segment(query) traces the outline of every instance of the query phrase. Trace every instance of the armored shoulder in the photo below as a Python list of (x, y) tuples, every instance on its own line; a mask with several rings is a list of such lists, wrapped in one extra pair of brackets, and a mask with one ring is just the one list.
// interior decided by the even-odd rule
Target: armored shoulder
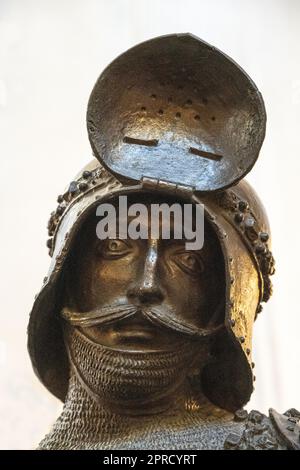
[(269, 409), (269, 417), (253, 409), (249, 414), (244, 410), (238, 411), (235, 416), (235, 420), (242, 420), (244, 425), (242, 433), (230, 433), (227, 437), (224, 444), (224, 449), (241, 450), (300, 450), (300, 412), (294, 409), (290, 409), (283, 414), (278, 413), (273, 409)]
[(281, 439), (286, 445), (288, 449), (296, 450), (300, 450), (300, 412), (293, 408), (289, 409), (283, 414), (276, 412), (272, 407), (269, 411), (269, 415), (272, 422)]

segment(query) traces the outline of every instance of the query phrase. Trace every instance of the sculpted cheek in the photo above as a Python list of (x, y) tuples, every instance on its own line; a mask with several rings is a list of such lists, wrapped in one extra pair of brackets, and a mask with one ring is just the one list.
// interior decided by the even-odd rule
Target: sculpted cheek
[(111, 286), (113, 281), (114, 288), (116, 286), (120, 286), (125, 283), (126, 284), (132, 277), (136, 271), (135, 264), (132, 260), (121, 260), (108, 261), (104, 260), (99, 264), (95, 270), (94, 281), (102, 285), (106, 285)]

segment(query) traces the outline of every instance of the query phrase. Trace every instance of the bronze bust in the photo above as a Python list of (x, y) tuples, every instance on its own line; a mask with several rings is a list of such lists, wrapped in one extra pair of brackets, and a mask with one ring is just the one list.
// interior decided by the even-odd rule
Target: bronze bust
[[(300, 413), (292, 408), (282, 415), (271, 409), (268, 417), (257, 411), (243, 410), (253, 391), (253, 364), (251, 358), (251, 339), (253, 322), (272, 293), (270, 277), (274, 272), (274, 261), (270, 248), (270, 230), (264, 209), (257, 195), (244, 178), (256, 161), (264, 139), (266, 118), (263, 100), (255, 84), (239, 66), (219, 50), (189, 34), (174, 34), (153, 39), (128, 50), (109, 65), (98, 79), (90, 97), (87, 114), (88, 133), (95, 159), (85, 167), (58, 199), (58, 206), (51, 215), (48, 227), (50, 237), (47, 243), (52, 261), (48, 275), (35, 301), (29, 321), (28, 346), (34, 370), (49, 391), (64, 402), (62, 414), (38, 447), (45, 449), (300, 449)], [(130, 204), (142, 203), (147, 207), (156, 204), (204, 204), (204, 246), (199, 250), (189, 250), (182, 239), (177, 239), (173, 223), (170, 239), (149, 236), (145, 239), (125, 239), (120, 233), (101, 241), (96, 234), (97, 219), (96, 210), (100, 203), (108, 203), (118, 211), (121, 195), (126, 195)]]

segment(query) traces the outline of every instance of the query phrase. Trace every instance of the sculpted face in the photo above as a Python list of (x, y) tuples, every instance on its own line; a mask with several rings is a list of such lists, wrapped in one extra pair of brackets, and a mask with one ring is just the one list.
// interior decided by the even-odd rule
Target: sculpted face
[[(70, 331), (80, 332), (80, 341), (86, 341), (90, 348), (96, 348), (94, 354), (102, 355), (104, 351), (110, 351), (115, 360), (119, 355), (129, 359), (142, 359), (141, 368), (148, 364), (148, 372), (152, 360), (168, 360), (172, 370), (172, 361), (169, 356), (174, 356), (174, 375), (165, 385), (166, 390), (160, 390), (158, 383), (153, 387), (153, 377), (148, 388), (134, 383), (133, 377), (128, 382), (131, 396), (145, 401), (148, 394), (165, 393), (182, 383), (189, 369), (193, 366), (199, 355), (201, 341), (222, 323), (224, 291), (223, 264), (219, 245), (211, 228), (206, 223), (204, 247), (197, 251), (185, 249), (185, 240), (170, 239), (124, 240), (119, 238), (103, 240), (99, 240), (96, 235), (96, 225), (98, 220), (92, 215), (83, 227), (71, 257), (67, 282), (68, 297), (64, 317), (74, 321)], [(105, 394), (104, 387), (95, 388), (94, 395)], [(80, 369), (80, 364), (76, 357), (76, 348), (74, 347), (72, 356)], [(125, 392), (124, 397), (118, 397), (125, 400), (130, 394)], [(114, 389), (109, 392), (111, 397), (117, 387), (115, 383)], [(153, 368), (159, 369), (159, 363), (154, 363)], [(89, 364), (89, 369), (93, 368), (93, 364)], [(84, 380), (85, 371), (81, 371)]]

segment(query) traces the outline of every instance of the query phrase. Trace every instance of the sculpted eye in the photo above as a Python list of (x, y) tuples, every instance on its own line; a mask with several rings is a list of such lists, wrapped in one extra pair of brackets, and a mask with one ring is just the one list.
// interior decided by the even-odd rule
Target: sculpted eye
[(173, 259), (178, 266), (183, 270), (189, 274), (198, 274), (202, 272), (203, 270), (203, 263), (198, 253), (188, 252), (181, 252), (183, 253), (178, 253), (173, 256)]
[(108, 239), (100, 242), (98, 246), (98, 250), (101, 255), (105, 257), (110, 258), (122, 256), (124, 256), (130, 252), (131, 251), (129, 246), (124, 240), (118, 239)]

